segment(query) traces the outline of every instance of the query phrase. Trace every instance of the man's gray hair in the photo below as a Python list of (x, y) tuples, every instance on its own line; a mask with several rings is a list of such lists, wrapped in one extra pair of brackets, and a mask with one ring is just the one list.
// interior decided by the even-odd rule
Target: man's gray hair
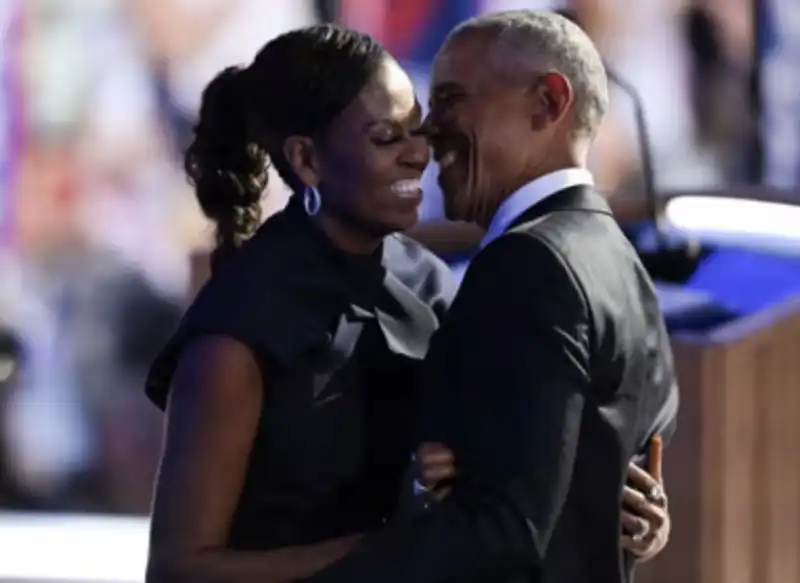
[(528, 10), (516, 10), (485, 14), (466, 21), (453, 30), (445, 43), (466, 32), (482, 32), (493, 35), (493, 49), (490, 53), (498, 59), (496, 65), (518, 78), (522, 75), (556, 70), (569, 81), (574, 93), (574, 109), (579, 131), (592, 135), (596, 132), (608, 108), (608, 88), (606, 72), (600, 55), (588, 35), (577, 25), (568, 19), (556, 13)]

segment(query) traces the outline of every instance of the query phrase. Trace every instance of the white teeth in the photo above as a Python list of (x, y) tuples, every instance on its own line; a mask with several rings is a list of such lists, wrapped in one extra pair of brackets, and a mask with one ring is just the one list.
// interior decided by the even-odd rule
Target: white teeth
[(392, 192), (402, 196), (415, 195), (421, 190), (421, 184), (420, 180), (404, 180), (393, 183), (391, 187)]
[(443, 169), (446, 168), (454, 163), (456, 159), (456, 153), (452, 151), (447, 153), (443, 156), (439, 162), (439, 166)]

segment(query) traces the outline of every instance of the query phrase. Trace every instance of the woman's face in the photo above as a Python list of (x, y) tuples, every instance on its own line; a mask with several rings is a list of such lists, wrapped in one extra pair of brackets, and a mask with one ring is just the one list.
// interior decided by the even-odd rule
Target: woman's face
[(323, 212), (370, 235), (380, 236), (412, 227), (417, 221), (422, 195), (420, 179), (429, 161), (429, 148), (426, 138), (420, 131), (422, 113), (409, 76), (393, 59), (387, 58), (372, 80), (365, 86), (356, 99), (331, 125), (322, 144), (317, 145), (321, 174), (320, 189)]

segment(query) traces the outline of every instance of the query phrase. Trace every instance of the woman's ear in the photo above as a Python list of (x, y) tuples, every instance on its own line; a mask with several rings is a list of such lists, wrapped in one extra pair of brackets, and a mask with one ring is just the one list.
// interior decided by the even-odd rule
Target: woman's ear
[(320, 161), (312, 139), (308, 137), (298, 136), (288, 136), (284, 142), (283, 147), (283, 153), (289, 164), (300, 181), (307, 186), (316, 186), (322, 181)]

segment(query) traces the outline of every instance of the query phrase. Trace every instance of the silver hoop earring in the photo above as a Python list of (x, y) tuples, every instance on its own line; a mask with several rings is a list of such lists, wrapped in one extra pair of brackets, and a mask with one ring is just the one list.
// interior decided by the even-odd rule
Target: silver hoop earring
[(313, 186), (307, 186), (304, 191), (303, 196), (303, 202), (306, 213), (310, 216), (314, 216), (318, 214), (322, 205), (320, 194), (317, 188)]

